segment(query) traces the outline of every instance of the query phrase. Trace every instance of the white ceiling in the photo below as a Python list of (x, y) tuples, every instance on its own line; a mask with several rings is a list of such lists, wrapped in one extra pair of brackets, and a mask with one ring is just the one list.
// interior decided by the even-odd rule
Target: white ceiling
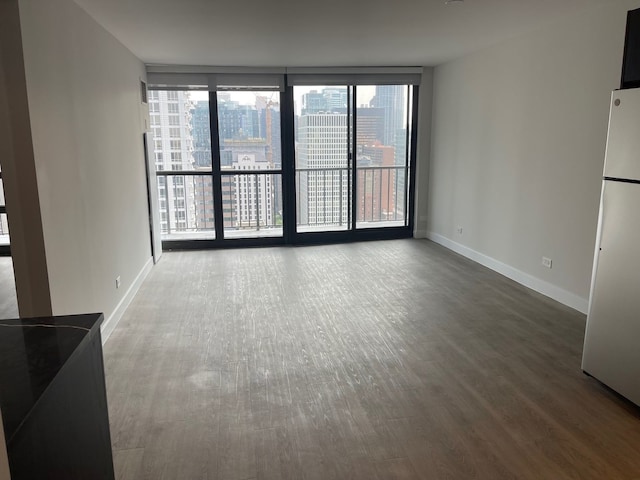
[(445, 4), (444, 0), (221, 0), (75, 0), (78, 4), (146, 63), (229, 66), (423, 66), (435, 65), (538, 27), (559, 17), (608, 3), (612, 0), (467, 0), (463, 3)]

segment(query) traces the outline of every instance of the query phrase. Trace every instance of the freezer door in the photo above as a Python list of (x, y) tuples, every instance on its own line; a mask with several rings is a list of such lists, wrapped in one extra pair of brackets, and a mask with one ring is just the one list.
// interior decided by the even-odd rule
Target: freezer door
[(640, 406), (640, 216), (638, 212), (640, 205), (640, 185), (620, 182), (604, 181), (600, 215), (599, 244), (596, 250), (596, 259), (586, 331), (582, 366), (583, 370)]
[(640, 136), (639, 132), (640, 118), (640, 89), (618, 90), (612, 93), (608, 136), (605, 159), (604, 176), (616, 178), (640, 180)]

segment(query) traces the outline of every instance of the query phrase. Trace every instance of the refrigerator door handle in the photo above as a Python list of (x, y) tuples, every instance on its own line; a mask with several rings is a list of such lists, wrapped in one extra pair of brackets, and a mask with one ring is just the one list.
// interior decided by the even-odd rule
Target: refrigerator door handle
[[(605, 212), (605, 192), (607, 185), (608, 181), (604, 180), (602, 183), (600, 202), (599, 209), (599, 214), (597, 227), (596, 244), (597, 248), (596, 253), (603, 250), (603, 231)], [(597, 254), (594, 260), (597, 264)]]

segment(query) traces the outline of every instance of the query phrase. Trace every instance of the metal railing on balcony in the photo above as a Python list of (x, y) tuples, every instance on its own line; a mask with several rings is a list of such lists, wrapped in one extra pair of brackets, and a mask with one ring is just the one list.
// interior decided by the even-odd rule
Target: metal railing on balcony
[[(280, 173), (246, 171), (227, 171), (222, 173), (222, 206), (224, 233), (225, 238), (276, 236), (282, 236), (282, 229)], [(157, 171), (162, 238), (166, 240), (203, 239), (215, 239), (213, 177), (211, 173), (184, 171)]]
[[(308, 226), (310, 230), (316, 230), (320, 227), (349, 228), (351, 224), (352, 203), (350, 169), (346, 167), (335, 167), (331, 168), (296, 168), (297, 203), (297, 223), (299, 232)], [(406, 190), (407, 168), (403, 166), (363, 166), (356, 169), (355, 173), (356, 203), (356, 226), (359, 228), (406, 225)]]
[[(405, 226), (407, 221), (406, 185), (408, 170), (403, 166), (368, 166), (356, 168), (354, 179), (347, 167), (301, 168), (295, 170), (297, 232), (331, 230), (346, 230), (352, 227), (352, 215), (355, 210), (357, 228), (370, 228), (392, 226)], [(282, 221), (282, 174), (262, 171), (239, 170), (221, 172), (222, 213), (225, 238), (279, 236), (283, 234)], [(213, 176), (212, 172), (192, 171), (157, 171), (158, 189), (162, 235), (164, 240), (205, 239), (215, 239)], [(352, 192), (356, 187), (356, 207), (354, 211)]]

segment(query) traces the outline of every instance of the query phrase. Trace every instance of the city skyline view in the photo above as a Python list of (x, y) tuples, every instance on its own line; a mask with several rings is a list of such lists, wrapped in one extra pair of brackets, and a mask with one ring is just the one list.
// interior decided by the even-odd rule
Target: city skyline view
[[(282, 141), (280, 91), (217, 91), (217, 131), (219, 150), (219, 186), (215, 188), (210, 117), (209, 92), (151, 90), (149, 94), (152, 148), (157, 172), (161, 227), (164, 239), (216, 239), (216, 212), (221, 215), (225, 238), (268, 236), (282, 236), (283, 228)], [(377, 85), (356, 87), (356, 110), (349, 115), (350, 91), (347, 86), (307, 86), (294, 88), (294, 131), (296, 226), (298, 232), (315, 231), (349, 230), (355, 216), (356, 228), (406, 225), (406, 180), (408, 176), (407, 150), (408, 138), (408, 86)], [(356, 151), (352, 152), (348, 139), (355, 120)]]
[[(301, 114), (303, 98), (304, 95), (314, 90), (322, 90), (326, 86), (304, 86), (300, 87), (296, 87), (294, 91), (294, 109), (296, 116)], [(358, 86), (357, 106), (369, 105), (371, 100), (375, 95), (375, 86)], [(255, 100), (254, 94), (250, 92), (236, 91), (236, 100), (245, 105), (252, 105)], [(188, 91), (191, 101), (209, 101), (209, 91), (191, 90)], [(271, 91), (269, 100), (275, 101), (279, 101), (279, 91)], [(402, 113), (406, 114), (406, 110)]]

